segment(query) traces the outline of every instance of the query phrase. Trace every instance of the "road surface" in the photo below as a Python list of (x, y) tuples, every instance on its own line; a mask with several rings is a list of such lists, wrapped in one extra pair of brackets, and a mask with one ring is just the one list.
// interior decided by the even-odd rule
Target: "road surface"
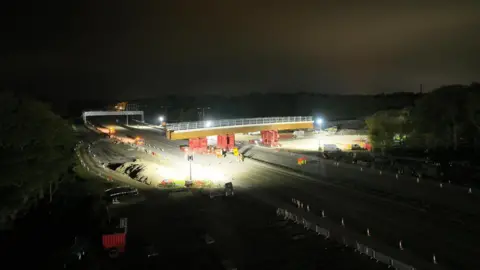
[[(182, 191), (173, 193), (156, 189), (121, 176), (114, 172), (96, 166), (104, 160), (121, 160), (123, 155), (128, 156), (128, 146), (109, 143), (104, 140), (98, 140), (88, 151), (88, 146), (80, 149), (80, 156), (94, 173), (101, 173), (137, 187), (146, 199), (143, 203), (129, 205), (118, 209), (116, 214), (129, 218), (129, 234), (127, 239), (130, 256), (117, 265), (115, 269), (129, 269), (140, 264), (138, 259), (142, 245), (154, 243), (158, 248), (162, 259), (139, 261), (164, 269), (223, 269), (219, 262), (228, 260), (240, 269), (314, 269), (320, 267), (331, 269), (386, 269), (385, 265), (379, 264), (333, 241), (327, 241), (299, 225), (286, 222), (275, 214), (275, 207), (244, 195), (249, 189), (239, 189), (234, 197), (210, 199), (199, 191), (187, 192)], [(216, 243), (208, 245), (201, 237), (207, 233), (214, 239)], [(137, 152), (135, 155), (142, 159), (154, 158), (143, 152)]]
[[(395, 256), (418, 268), (446, 269), (480, 269), (480, 264), (475, 255), (479, 254), (478, 244), (480, 240), (480, 212), (478, 206), (479, 198), (477, 193), (469, 194), (463, 189), (446, 185), (442, 188), (422, 180), (419, 184), (413, 179), (397, 179), (392, 175), (380, 175), (378, 171), (360, 171), (359, 167), (335, 166), (331, 161), (309, 164), (301, 169), (308, 175), (296, 173), (247, 159), (245, 163), (238, 163), (231, 155), (226, 159), (219, 159), (209, 156), (195, 156), (195, 162), (222, 170), (234, 177), (234, 184), (244, 188), (243, 192), (271, 205), (290, 204), (292, 197), (308, 204), (312, 214), (321, 215), (322, 209), (326, 214), (328, 219), (340, 226), (342, 218), (347, 229), (353, 232), (365, 235), (368, 228), (373, 242), (380, 247), (387, 246)], [(146, 143), (157, 148), (163, 148), (174, 161), (183, 162), (183, 155), (177, 147), (185, 142), (167, 141), (158, 130), (138, 129), (133, 131), (145, 138)], [(290, 153), (279, 153), (267, 155), (262, 149), (255, 148), (245, 154), (291, 168), (295, 165), (296, 157), (289, 158)], [(401, 240), (404, 251), (398, 248)], [(438, 264), (433, 264), (434, 254)]]

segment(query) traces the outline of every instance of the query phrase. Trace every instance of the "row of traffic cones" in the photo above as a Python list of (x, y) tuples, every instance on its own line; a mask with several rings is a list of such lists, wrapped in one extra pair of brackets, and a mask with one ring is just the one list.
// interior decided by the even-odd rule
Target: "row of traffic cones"
[[(303, 203), (298, 200), (294, 198), (292, 198), (292, 203), (298, 207), (303, 209), (304, 205)], [(403, 243), (401, 239), (398, 244), (400, 250), (404, 250)], [(437, 255), (433, 254), (432, 261), (435, 264), (437, 264), (436, 256)], [(367, 228), (366, 231), (367, 236), (371, 237), (371, 233), (369, 228)], [(345, 223), (344, 218), (341, 218), (341, 226), (344, 227), (345, 227)], [(326, 216), (324, 209), (323, 211), (322, 209), (321, 214), (322, 218), (325, 218)], [(307, 212), (310, 212), (310, 208), (309, 205), (306, 205), (306, 208), (305, 208)], [(471, 187), (469, 190), (469, 193), (471, 193)]]
[(294, 198), (292, 198), (292, 202), (297, 208), (304, 209), (304, 205), (305, 207), (305, 210), (308, 212), (310, 212), (310, 208), (308, 204), (306, 205), (305, 206), (301, 201)]
[[(293, 203), (299, 208), (303, 208), (303, 203), (298, 200), (294, 198), (292, 198), (292, 203)], [(434, 253), (432, 256), (432, 263), (434, 264), (438, 264), (436, 255)], [(401, 239), (398, 243), (398, 247), (400, 250), (404, 250), (403, 246), (403, 242)], [(367, 236), (371, 237), (370, 228), (367, 228), (366, 232)], [(341, 225), (345, 228), (345, 220), (342, 218), (340, 221)], [(323, 209), (321, 213), (323, 219), (324, 218), (326, 217), (325, 212)], [(306, 208), (307, 212), (310, 212), (310, 206), (306, 204)], [(303, 219), (304, 226), (306, 226), (305, 219)], [(296, 223), (300, 224), (300, 220), (296, 220)]]

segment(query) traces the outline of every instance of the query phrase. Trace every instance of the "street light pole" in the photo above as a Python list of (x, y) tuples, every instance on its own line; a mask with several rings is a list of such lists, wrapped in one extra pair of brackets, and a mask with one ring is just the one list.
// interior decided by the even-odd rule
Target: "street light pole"
[(209, 110), (212, 108), (208, 107), (199, 107), (198, 109), (197, 107), (199, 118), (199, 120), (202, 121), (205, 119), (205, 109)]
[(322, 118), (317, 118), (315, 121), (315, 122), (319, 128), (319, 130), (322, 130), (323, 122), (324, 122)]
[(162, 117), (165, 119), (168, 118), (168, 108), (171, 107), (173, 106), (171, 106), (163, 105), (159, 107), (162, 109), (164, 109), (164, 112)]
[(190, 159), (189, 164), (189, 169), (190, 173), (189, 178), (190, 178), (190, 182), (192, 182), (192, 162)]
[(192, 155), (188, 154), (187, 153), (187, 157), (189, 162), (189, 182), (187, 186), (189, 186), (193, 184), (192, 175), (192, 169), (193, 153)]

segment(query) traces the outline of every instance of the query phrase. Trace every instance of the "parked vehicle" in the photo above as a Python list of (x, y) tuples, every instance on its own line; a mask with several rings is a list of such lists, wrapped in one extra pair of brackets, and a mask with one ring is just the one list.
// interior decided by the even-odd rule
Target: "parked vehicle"
[(233, 184), (230, 182), (226, 183), (225, 183), (223, 187), (220, 185), (217, 187), (206, 189), (205, 190), (210, 198), (221, 197), (226, 196), (224, 197), (234, 196), (234, 193)]
[(229, 182), (224, 185), (225, 187), (224, 192), (226, 197), (229, 196), (234, 196), (234, 191), (232, 182)]
[(111, 202), (115, 204), (120, 202), (119, 201), (119, 200), (130, 197), (135, 197), (139, 195), (138, 189), (126, 186), (121, 186), (123, 187), (118, 187), (112, 188), (105, 190), (104, 198), (107, 202)]

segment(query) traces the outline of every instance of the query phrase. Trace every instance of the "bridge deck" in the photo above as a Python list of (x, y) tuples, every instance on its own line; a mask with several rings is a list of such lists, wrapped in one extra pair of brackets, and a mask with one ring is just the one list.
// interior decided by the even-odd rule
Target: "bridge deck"
[(281, 124), (292, 123), (313, 122), (313, 118), (310, 116), (292, 116), (288, 117), (277, 117), (255, 118), (233, 119), (229, 119), (210, 121), (208, 120), (204, 121), (190, 122), (172, 123), (167, 125), (167, 130), (172, 131), (178, 132), (185, 131), (190, 131), (202, 129), (226, 128), (233, 127), (250, 126), (259, 125)]
[(138, 115), (141, 116), (141, 120), (143, 123), (144, 119), (144, 112), (142, 111), (84, 111), (82, 114), (82, 118), (84, 122), (86, 122), (86, 118), (92, 116), (127, 116), (127, 125), (128, 123), (128, 116)]
[(171, 124), (167, 125), (167, 138), (173, 140), (177, 140), (229, 134), (254, 132), (264, 130), (281, 130), (302, 129), (313, 128), (313, 118), (308, 116), (306, 117), (296, 116), (298, 117), (280, 117), (258, 118), (236, 119), (209, 121), (190, 122)]

